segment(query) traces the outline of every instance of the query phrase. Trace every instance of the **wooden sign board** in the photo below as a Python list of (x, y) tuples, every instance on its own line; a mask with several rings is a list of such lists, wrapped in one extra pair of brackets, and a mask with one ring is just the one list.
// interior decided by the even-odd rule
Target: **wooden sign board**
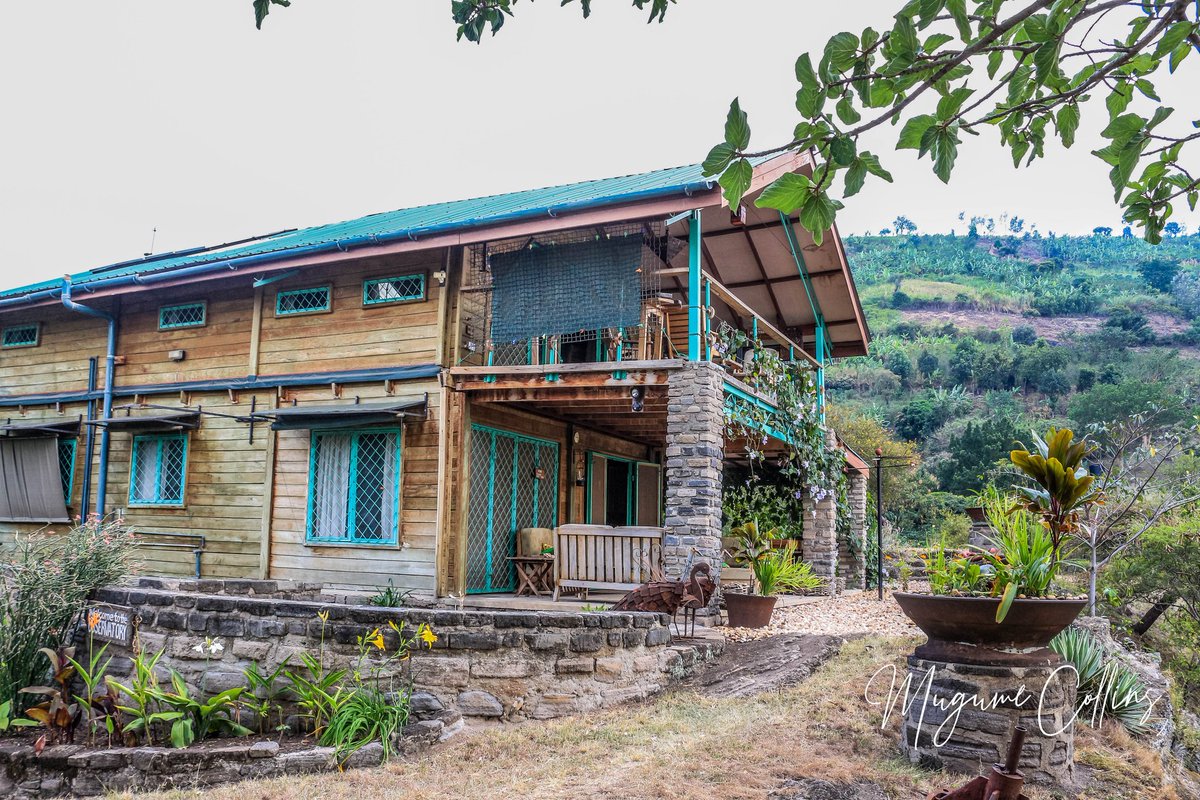
[(95, 623), (91, 628), (91, 636), (97, 640), (127, 646), (132, 644), (136, 623), (136, 615), (132, 608), (101, 603), (95, 603), (88, 606), (84, 624), (95, 618)]

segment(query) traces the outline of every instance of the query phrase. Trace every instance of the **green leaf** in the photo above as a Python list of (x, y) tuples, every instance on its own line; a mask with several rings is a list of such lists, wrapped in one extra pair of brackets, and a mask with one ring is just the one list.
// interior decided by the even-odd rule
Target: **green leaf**
[(859, 160), (865, 165), (868, 172), (890, 183), (893, 182), (893, 177), (888, 170), (883, 167), (877, 156), (867, 151), (863, 151), (860, 155)]
[(1159, 58), (1173, 51), (1186, 40), (1188, 35), (1196, 28), (1195, 24), (1186, 20), (1182, 20), (1173, 24), (1162, 37), (1159, 41), (1154, 53), (1155, 58)]
[(888, 41), (889, 50), (894, 55), (901, 55), (911, 57), (915, 56), (920, 46), (916, 30), (911, 19), (907, 16), (901, 14), (896, 17), (896, 22)]
[(1156, 101), (1161, 101), (1152, 82), (1147, 79), (1143, 78), (1135, 81), (1135, 88), (1145, 96), (1150, 99)]
[(931, 115), (925, 114), (912, 117), (905, 123), (898, 140), (896, 149), (920, 149), (922, 136), (937, 120)]
[(854, 142), (849, 136), (837, 136), (830, 144), (830, 155), (833, 162), (839, 166), (847, 166), (854, 160), (856, 153), (856, 147)]
[(717, 145), (712, 148), (702, 164), (703, 174), (707, 176), (717, 174), (723, 171), (729, 164), (735, 153), (735, 149), (728, 144), (723, 142)]
[(995, 620), (998, 624), (1003, 622), (1007, 615), (1018, 592), (1019, 586), (1016, 582), (1010, 582), (1006, 586), (995, 616)]
[(731, 163), (720, 176), (719, 183), (723, 187), (725, 197), (730, 208), (735, 210), (740, 207), (741, 199), (749, 187), (752, 179), (753, 171), (748, 159), (740, 158)]
[(815, 244), (819, 246), (823, 239), (824, 232), (832, 227), (837, 212), (843, 205), (829, 197), (826, 193), (821, 192), (810, 195), (801, 208), (800, 215), (800, 222), (811, 234)]
[(785, 173), (765, 188), (755, 203), (756, 207), (772, 208), (789, 214), (803, 205), (808, 196), (813, 183), (807, 176), (796, 173)]
[(948, 42), (952, 41), (954, 37), (948, 34), (940, 33), (932, 35), (926, 39), (923, 48), (926, 53), (932, 53), (940, 47)]
[(1042, 44), (1035, 52), (1033, 58), (1036, 74), (1036, 79), (1039, 84), (1045, 84), (1049, 78), (1057, 72), (1061, 42), (1058, 38)]
[(803, 87), (810, 88), (819, 87), (821, 83), (811, 63), (811, 57), (809, 53), (804, 53), (797, 59), (795, 70), (797, 79)]
[(194, 738), (192, 730), (191, 720), (181, 719), (173, 723), (171, 727), (170, 736), (171, 742), (173, 747), (181, 749), (187, 747), (193, 742)]
[(879, 33), (870, 27), (866, 27), (861, 35), (861, 46), (863, 50), (867, 50), (874, 46), (879, 40)]
[(256, 28), (261, 30), (262, 24), (266, 16), (269, 14), (271, 5), (278, 5), (284, 7), (290, 6), (292, 0), (253, 0), (253, 4), (255, 15), (255, 20)]
[(1128, 106), (1132, 98), (1133, 93), (1131, 87), (1124, 83), (1120, 83), (1115, 86), (1105, 101), (1111, 119), (1121, 115)]
[(998, 50), (990, 53), (988, 58), (987, 73), (989, 79), (994, 78), (998, 72), (1003, 60), (1003, 51)]
[(836, 105), (835, 110), (838, 117), (844, 124), (851, 125), (861, 120), (861, 115), (855, 108), (850, 97), (846, 95)]
[(1101, 132), (1102, 136), (1113, 140), (1116, 145), (1120, 146), (1142, 131), (1146, 125), (1147, 119), (1133, 113), (1129, 113), (1120, 116), (1110, 121), (1109, 125)]
[(836, 72), (843, 72), (853, 66), (857, 55), (859, 42), (857, 36), (848, 32), (840, 32), (827, 41), (824, 53), (824, 58)]
[(864, 184), (867, 171), (866, 167), (861, 158), (857, 158), (852, 162), (846, 172), (844, 183), (844, 196), (849, 197), (858, 193)]
[(825, 92), (818, 87), (805, 87), (797, 92), (796, 106), (801, 115), (807, 118), (816, 118), (821, 113), (826, 97)]
[(739, 99), (735, 98), (730, 107), (725, 125), (725, 142), (736, 150), (743, 150), (749, 145), (751, 133), (747, 115), (740, 107)]
[(1174, 73), (1179, 65), (1189, 53), (1193, 49), (1188, 41), (1173, 50), (1171, 54), (1168, 63), (1170, 72)]
[(934, 172), (944, 183), (948, 183), (956, 159), (958, 140), (954, 131), (950, 129), (936, 128), (932, 155), (934, 162)]
[(1064, 146), (1068, 148), (1073, 145), (1080, 120), (1080, 113), (1078, 105), (1074, 103), (1070, 103), (1061, 107), (1057, 115), (1056, 121), (1058, 130)]
[(964, 42), (972, 39), (972, 33), (969, 20), (966, 9), (966, 0), (947, 0), (946, 7), (955, 22), (960, 37)]
[(936, 116), (940, 121), (945, 122), (952, 118), (960, 109), (965, 101), (973, 94), (974, 90), (966, 87), (961, 87), (952, 91), (940, 99), (936, 111)]

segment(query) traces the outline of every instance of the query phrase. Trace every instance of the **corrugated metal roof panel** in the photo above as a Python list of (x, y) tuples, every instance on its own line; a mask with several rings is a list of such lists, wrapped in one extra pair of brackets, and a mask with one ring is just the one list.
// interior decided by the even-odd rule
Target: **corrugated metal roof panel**
[[(159, 256), (95, 268), (72, 276), (72, 284), (82, 287), (95, 280), (156, 273), (235, 258), (278, 252), (360, 238), (417, 235), (424, 232), (471, 228), (541, 213), (551, 210), (578, 209), (636, 199), (640, 196), (712, 189), (716, 178), (705, 178), (700, 165), (687, 165), (637, 174), (427, 205), (370, 215), (346, 221), (275, 234), (235, 244), (181, 251), (177, 255)], [(18, 296), (58, 286), (57, 280), (1, 291), (0, 298)]]

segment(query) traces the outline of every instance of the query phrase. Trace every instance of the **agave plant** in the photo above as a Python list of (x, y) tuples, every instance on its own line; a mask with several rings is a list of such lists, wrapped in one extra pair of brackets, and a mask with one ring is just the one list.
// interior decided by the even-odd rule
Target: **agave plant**
[(1016, 487), (1024, 498), (1026, 509), (1041, 516), (1050, 533), (1055, 560), (1065, 538), (1078, 529), (1082, 512), (1090, 505), (1103, 500), (1093, 486), (1094, 479), (1082, 461), (1095, 449), (1085, 438), (1075, 441), (1072, 430), (1051, 428), (1045, 439), (1033, 434), (1035, 444), (1033, 449), (1013, 450), (1010, 455), (1012, 463), (1034, 482), (1033, 486)]

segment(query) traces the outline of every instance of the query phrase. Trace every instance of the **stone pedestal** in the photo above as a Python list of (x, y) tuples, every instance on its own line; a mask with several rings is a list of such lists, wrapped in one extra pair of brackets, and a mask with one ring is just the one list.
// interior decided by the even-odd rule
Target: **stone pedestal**
[[(719, 367), (708, 362), (690, 362), (671, 373), (668, 386), (668, 409), (665, 456), (665, 531), (662, 543), (663, 571), (670, 580), (679, 577), (689, 562), (710, 564), (714, 580), (718, 579), (721, 565), (721, 532), (724, 426), (724, 374)], [(715, 612), (715, 600), (708, 611)]]
[(1003, 762), (1015, 725), (1024, 725), (1028, 731), (1019, 765), (1028, 783), (1069, 787), (1073, 782), (1073, 718), (1076, 695), (1076, 673), (1058, 663), (1024, 666), (982, 666), (924, 659), (915, 655), (908, 657), (909, 688), (900, 745), (911, 762), (927, 768), (941, 768), (969, 774), (986, 774), (993, 763)]
[(840, 587), (837, 573), (839, 557), (836, 524), (836, 506), (834, 497), (830, 495), (819, 501), (806, 496), (803, 511), (803, 527), (801, 553), (802, 559), (812, 564), (814, 574), (825, 581), (825, 593), (832, 595), (837, 594)]
[(866, 515), (867, 493), (867, 476), (857, 471), (850, 471), (847, 476), (846, 493), (850, 519), (850, 529), (842, 538), (839, 548), (839, 574), (844, 581), (846, 589), (866, 589), (867, 566), (866, 559), (868, 530)]

